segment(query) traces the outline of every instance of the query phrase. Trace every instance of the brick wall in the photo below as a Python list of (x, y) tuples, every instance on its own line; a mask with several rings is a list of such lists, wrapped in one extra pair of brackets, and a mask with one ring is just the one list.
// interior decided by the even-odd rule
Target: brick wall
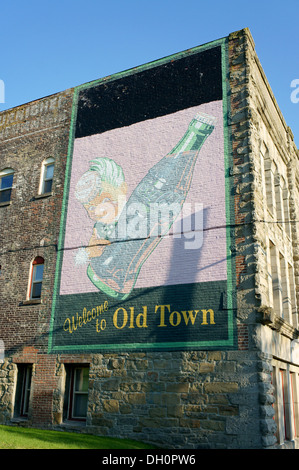
[[(6, 350), (20, 348), (42, 340), (42, 335), (47, 331), (52, 294), (60, 216), (69, 131), (72, 92), (70, 91), (21, 106), (15, 109), (0, 113), (0, 141), (1, 169), (10, 168), (14, 169), (14, 175), (11, 204), (0, 207), (1, 232), (0, 237), (1, 291), (1, 306), (0, 329)], [(26, 303), (31, 262), (37, 255), (45, 258), (45, 271), (42, 304)], [(55, 167), (53, 195), (45, 198), (37, 198), (43, 160), (51, 156), (55, 158)]]

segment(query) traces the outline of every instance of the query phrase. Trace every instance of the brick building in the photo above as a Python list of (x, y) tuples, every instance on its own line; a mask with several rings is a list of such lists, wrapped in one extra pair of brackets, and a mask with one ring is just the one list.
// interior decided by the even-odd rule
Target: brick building
[[(245, 29), (220, 40), (54, 95), (0, 113), (0, 210), (1, 232), (0, 261), (0, 339), (6, 353), (0, 365), (0, 423), (60, 429), (79, 429), (84, 432), (156, 442), (170, 448), (298, 448), (299, 418), (299, 377), (298, 280), (299, 180), (298, 149), (278, 107), (258, 59), (250, 32)], [(172, 210), (154, 220), (149, 238), (143, 222), (158, 200)], [(120, 234), (124, 213), (126, 233)]]

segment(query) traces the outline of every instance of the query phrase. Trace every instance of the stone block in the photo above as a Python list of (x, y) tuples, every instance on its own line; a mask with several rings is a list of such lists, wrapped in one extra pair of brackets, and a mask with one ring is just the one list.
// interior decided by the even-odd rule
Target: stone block
[(200, 363), (199, 366), (199, 372), (202, 373), (208, 373), (213, 372), (215, 367), (214, 364), (210, 363)]
[(213, 431), (224, 432), (225, 430), (225, 422), (216, 420), (207, 419), (201, 421), (201, 428), (207, 430)]
[(173, 393), (163, 393), (162, 398), (162, 404), (167, 405), (165, 406), (174, 405), (180, 404), (180, 395)]
[(109, 380), (104, 381), (101, 386), (102, 391), (117, 391), (119, 390), (120, 380), (118, 379), (113, 379)]
[(145, 404), (146, 402), (146, 395), (143, 393), (128, 393), (125, 397), (126, 402), (132, 405), (138, 405)]
[(170, 417), (182, 417), (184, 414), (184, 409), (183, 405), (169, 405), (167, 408), (167, 416)]
[(103, 410), (109, 413), (117, 413), (119, 410), (119, 402), (116, 400), (110, 399), (106, 399), (102, 401)]
[(166, 408), (164, 407), (154, 407), (149, 409), (149, 415), (151, 418), (155, 418), (157, 417), (161, 418), (166, 417)]
[(128, 404), (120, 403), (119, 406), (119, 412), (122, 414), (130, 414), (132, 411), (132, 406)]
[(179, 422), (180, 426), (184, 428), (200, 428), (201, 426), (202, 421), (198, 419), (191, 419), (181, 418)]
[(204, 384), (204, 388), (206, 393), (233, 393), (237, 392), (239, 387), (238, 383), (232, 382), (212, 382)]
[(166, 392), (181, 393), (188, 393), (189, 389), (189, 383), (171, 383), (166, 385)]

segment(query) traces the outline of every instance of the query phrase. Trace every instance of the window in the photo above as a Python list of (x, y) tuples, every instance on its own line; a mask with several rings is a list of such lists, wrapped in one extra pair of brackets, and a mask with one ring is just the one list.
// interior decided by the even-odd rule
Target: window
[(277, 426), (277, 438), (279, 445), (289, 438), (288, 431), (288, 418), (286, 398), (286, 371), (282, 369), (275, 368), (275, 378), (274, 382), (275, 392), (275, 419)]
[(43, 162), (42, 170), (42, 174), (40, 190), (40, 194), (46, 194), (51, 192), (52, 191), (52, 187), (54, 172), (54, 160), (53, 158), (49, 158)]
[(268, 150), (267, 152), (266, 150), (264, 157), (264, 170), (265, 190), (266, 194), (267, 208), (269, 209), (270, 213), (273, 213), (274, 201), (274, 175), (276, 170), (276, 166), (274, 162), (270, 159)]
[(31, 273), (30, 291), (29, 298), (32, 299), (38, 299), (41, 297), (41, 293), (43, 277), (44, 263), (44, 259), (40, 257), (36, 257), (32, 264)]
[(279, 440), (279, 416), (278, 397), (278, 387), (277, 383), (278, 381), (277, 372), (277, 368), (273, 366), (273, 370), (271, 376), (271, 382), (273, 386), (274, 390), (274, 401), (273, 405), (274, 411), (274, 417), (273, 417), (277, 427), (276, 430), (276, 437), (278, 442)]
[(287, 406), (288, 405), (287, 398), (287, 390), (286, 375), (286, 371), (281, 369), (279, 371), (280, 378), (279, 383), (280, 388), (279, 393), (280, 399), (281, 417), (282, 425), (281, 423), (281, 428), (283, 440), (287, 440), (290, 438), (289, 433), (289, 424), (288, 419), (289, 417), (287, 411), (288, 411)]
[(289, 274), (287, 266), (287, 263), (283, 254), (279, 252), (280, 266), (281, 285), (282, 305), (282, 317), (292, 325), (292, 310), (290, 289), (289, 278)]
[(0, 172), (0, 203), (9, 203), (11, 199), (11, 194), (13, 181), (13, 177), (14, 173), (12, 169), (5, 169)]
[(274, 193), (275, 197), (276, 215), (276, 221), (281, 224), (282, 224), (283, 227), (284, 221), (283, 201), (282, 199), (282, 183), (283, 181), (280, 174), (278, 172), (277, 167), (276, 170), (274, 177)]
[(286, 179), (278, 173), (277, 168), (274, 180), (275, 184), (275, 194), (276, 214), (277, 222), (281, 224), (281, 228), (286, 232), (289, 237), (291, 236), (290, 214), (289, 207), (289, 193)]
[(266, 159), (268, 156), (268, 151), (264, 143), (263, 142), (260, 151), (260, 166), (261, 170), (260, 173), (261, 181), (260, 179), (263, 199), (264, 203), (263, 206), (265, 213), (264, 212), (264, 217), (266, 217), (266, 210), (268, 201), (267, 197), (268, 197), (266, 185)]
[(276, 434), (278, 443), (282, 445), (286, 441), (293, 441), (298, 435), (298, 389), (297, 385), (298, 375), (294, 370), (290, 370), (291, 366), (287, 364), (277, 363), (277, 367), (273, 366), (273, 382), (275, 399), (274, 406), (275, 416), (274, 418), (277, 425), (277, 432)]
[(291, 229), (290, 218), (289, 199), (289, 192), (286, 181), (283, 178), (283, 182), (282, 197), (283, 201), (284, 221), (284, 227), (286, 232), (289, 237), (291, 237)]
[(28, 417), (30, 400), (31, 383), (32, 375), (32, 364), (19, 364), (18, 367), (17, 386), (16, 391), (15, 402), (14, 417)]
[(279, 255), (276, 246), (269, 240), (270, 254), (271, 271), (272, 293), (273, 305), (274, 311), (276, 315), (282, 316), (283, 311), (282, 302), (281, 274), (280, 271)]
[(64, 414), (64, 419), (71, 420), (82, 421), (86, 421), (87, 412), (88, 396), (89, 366), (76, 365), (78, 366), (66, 366), (66, 387), (65, 391)]
[(298, 328), (298, 318), (297, 311), (296, 292), (296, 288), (294, 271), (294, 267), (290, 264), (288, 264), (288, 268), (290, 292), (290, 298), (292, 313), (292, 325), (296, 328)]
[(298, 324), (297, 316), (296, 295), (296, 290), (293, 265), (292, 267), (283, 254), (279, 251), (275, 245), (269, 239), (269, 252), (268, 273), (269, 295), (270, 305), (273, 307), (275, 314), (281, 316), (285, 320), (296, 328)]
[(290, 373), (290, 377), (291, 395), (291, 400), (293, 416), (294, 424), (294, 437), (298, 437), (299, 432), (298, 427), (298, 397), (297, 388), (296, 375), (293, 371), (293, 373)]

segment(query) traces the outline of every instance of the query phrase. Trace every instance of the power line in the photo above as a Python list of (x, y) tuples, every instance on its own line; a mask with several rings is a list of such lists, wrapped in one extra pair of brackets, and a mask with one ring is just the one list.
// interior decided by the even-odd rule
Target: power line
[[(199, 232), (206, 232), (214, 230), (226, 229), (230, 228), (231, 229), (248, 226), (258, 223), (271, 224), (294, 224), (299, 222), (299, 221), (295, 220), (287, 221), (275, 221), (257, 220), (253, 220), (255, 221), (244, 222), (236, 224), (229, 224), (210, 227), (202, 228), (204, 229), (191, 230), (183, 232), (172, 233), (168, 233), (164, 235), (157, 235), (158, 238), (164, 238), (167, 236), (172, 236), (180, 234), (182, 235)], [(14, 249), (10, 249), (0, 252), (0, 256), (11, 253), (16, 253), (24, 251), (33, 251), (39, 249), (55, 247), (56, 252), (61, 251), (67, 251), (76, 250), (80, 248), (86, 248), (87, 246), (91, 247), (95, 246), (99, 246), (100, 244), (83, 245), (70, 247), (66, 247), (58, 248), (58, 243), (51, 243), (49, 244), (28, 246)], [(110, 244), (122, 243), (133, 240), (133, 238), (126, 238), (122, 239), (109, 240)], [(138, 239), (136, 238), (135, 240), (146, 240), (149, 237), (139, 237)]]

